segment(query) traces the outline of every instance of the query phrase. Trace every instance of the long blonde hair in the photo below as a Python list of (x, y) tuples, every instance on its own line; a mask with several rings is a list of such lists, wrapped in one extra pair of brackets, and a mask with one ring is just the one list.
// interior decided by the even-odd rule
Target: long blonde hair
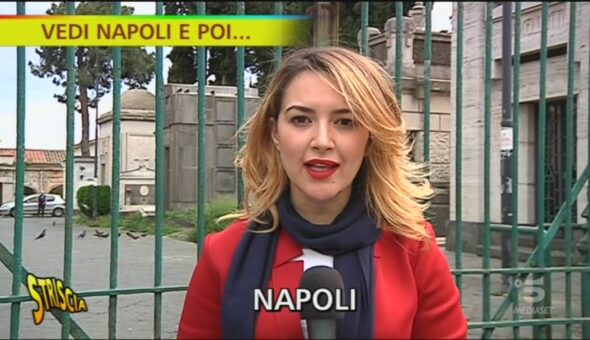
[(328, 79), (335, 90), (345, 98), (355, 119), (370, 131), (370, 142), (365, 159), (367, 170), (365, 188), (368, 208), (376, 213), (378, 226), (392, 231), (397, 234), (416, 240), (427, 240), (429, 236), (424, 226), (424, 213), (433, 194), (433, 190), (426, 178), (423, 165), (411, 162), (409, 157), (412, 147), (408, 142), (405, 125), (393, 90), (391, 78), (384, 68), (369, 58), (343, 47), (316, 47), (297, 50), (287, 57), (274, 75), (258, 109), (238, 131), (238, 135), (245, 134), (245, 143), (235, 161), (235, 165), (242, 169), (245, 187), (243, 209), (239, 212), (226, 215), (222, 219), (235, 218), (266, 223), (261, 217), (272, 215), (272, 231), (280, 226), (276, 202), (289, 183), (288, 178), (282, 167), (278, 152), (274, 148), (271, 137), (270, 117), (276, 118), (280, 111), (285, 89), (296, 76), (305, 71), (312, 71)]

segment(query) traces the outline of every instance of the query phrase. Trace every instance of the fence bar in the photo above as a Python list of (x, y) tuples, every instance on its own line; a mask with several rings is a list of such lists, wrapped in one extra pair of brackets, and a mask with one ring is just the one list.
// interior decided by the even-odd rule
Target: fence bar
[[(502, 59), (501, 102), (502, 107), (501, 122), (501, 132), (511, 134), (513, 128), (511, 104), (512, 98), (511, 88), (512, 82), (511, 74), (512, 46), (512, 2), (502, 2), (502, 9), (501, 47)], [(511, 175), (513, 163), (512, 158), (512, 142), (509, 146), (501, 145), (500, 152), (500, 177), (502, 185), (501, 188), (501, 217), (502, 223), (508, 224), (512, 224), (512, 213), (514, 209), (512, 206), (512, 186), (508, 185), (511, 181)], [(510, 267), (512, 263), (511, 259), (512, 255), (510, 251), (512, 250), (511, 233), (501, 233), (501, 263), (502, 267)], [(508, 290), (510, 285), (510, 278), (507, 276), (502, 276), (502, 291)]]
[[(463, 138), (462, 134), (463, 128), (463, 59), (463, 32), (464, 20), (463, 16), (464, 6), (463, 2), (457, 2), (457, 26), (456, 57), (456, 98), (455, 102), (456, 112), (456, 128), (455, 157), (455, 237), (455, 267), (460, 270), (462, 267), (462, 254), (463, 250), (462, 243), (463, 239), (462, 226), (462, 144)], [(462, 286), (462, 277), (460, 273), (456, 275), (456, 285), (461, 292)]]
[[(515, 2), (514, 35), (513, 77), (513, 100), (513, 110), (512, 171), (511, 178), (512, 176), (512, 221), (511, 240), (512, 268), (519, 268), (518, 258), (520, 257), (518, 244), (520, 236), (519, 234), (520, 230), (518, 223), (519, 219), (518, 209), (519, 193), (519, 176), (518, 172), (519, 156), (520, 124), (520, 62), (521, 6), (521, 2)], [(515, 312), (519, 310), (519, 291), (515, 289), (511, 291), (512, 300), (514, 305), (513, 312), (513, 319), (517, 321), (520, 319), (520, 313)], [(513, 329), (513, 336), (516, 340), (520, 338), (520, 328), (516, 325)], [(516, 275), (512, 275), (512, 282), (515, 282)]]
[[(237, 124), (236, 131), (244, 124), (244, 107), (245, 103), (244, 94), (244, 73), (245, 65), (244, 54), (245, 50), (244, 47), (237, 47), (237, 75), (236, 79), (237, 83)], [(241, 167), (238, 167), (237, 172), (238, 177), (237, 180), (237, 187), (238, 207), (242, 207), (244, 191), (244, 187)], [(241, 1), (237, 1), (237, 15), (245, 15), (245, 2)], [(243, 134), (239, 133), (237, 137), (237, 150), (239, 152), (244, 144)]]
[[(24, 183), (25, 178), (24, 174), (25, 166), (25, 122), (26, 114), (25, 105), (26, 77), (25, 79), (26, 51), (25, 47), (17, 47), (17, 107), (17, 127), (16, 143), (17, 147), (16, 180), (15, 207), (15, 214), (13, 244), (14, 254), (13, 260), (14, 268), (12, 279), (12, 295), (17, 297), (20, 293), (20, 286), (21, 278), (23, 274), (21, 270), (22, 265), (23, 215)], [(13, 302), (11, 306), (10, 339), (18, 339), (19, 335), (20, 317), (20, 302)], [(16, 3), (17, 5), (17, 15), (25, 15), (25, 3), (20, 1)]]
[[(66, 47), (67, 81), (66, 93), (67, 97), (67, 114), (66, 123), (67, 127), (66, 136), (66, 179), (65, 198), (66, 204), (64, 234), (64, 255), (63, 280), (66, 287), (71, 287), (72, 255), (72, 242), (73, 210), (74, 190), (73, 186), (74, 166), (74, 138), (75, 122), (76, 78), (75, 57), (76, 49), (73, 47)], [(67, 338), (70, 333), (70, 317), (69, 312), (64, 312), (61, 333), (62, 338)], [(75, 2), (66, 2), (67, 15), (75, 15)]]
[[(281, 64), (282, 60), (282, 56), (283, 50), (281, 46), (277, 46), (275, 47), (274, 48), (274, 70), (278, 70)], [(276, 1), (274, 4), (274, 15), (282, 15), (283, 9), (283, 5), (282, 1)]]
[(580, 266), (572, 266), (568, 267), (561, 267), (527, 268), (523, 267), (515, 268), (490, 268), (488, 269), (474, 268), (454, 269), (450, 271), (455, 274), (468, 275), (493, 274), (519, 274), (526, 273), (524, 274), (539, 273), (566, 273), (579, 272), (581, 273), (590, 272), (590, 266), (578, 267)]
[(366, 56), (370, 55), (369, 54), (368, 47), (368, 25), (369, 7), (369, 3), (366, 1), (362, 2), (361, 3), (361, 53)]
[(403, 2), (402, 1), (396, 1), (395, 5), (396, 23), (396, 46), (395, 63), (396, 98), (398, 102), (399, 107), (402, 108), (403, 78), (403, 69), (402, 67), (403, 59)]
[[(16, 269), (14, 266), (14, 257), (6, 247), (0, 242), (0, 261), (10, 272), (14, 273)], [(34, 301), (29, 294), (25, 295), (0, 296), (0, 304), (7, 303), (18, 303), (30, 301)], [(69, 319), (70, 327), (70, 334), (76, 339), (89, 339), (89, 337), (79, 325), (73, 319)], [(21, 266), (19, 270), (21, 274), (21, 279), (20, 283), (26, 287), (28, 285), (26, 276), (30, 273), (25, 267)], [(64, 318), (63, 313), (52, 307), (48, 312), (55, 317), (58, 322), (63, 323)], [(16, 339), (19, 337), (15, 336), (10, 339)], [(17, 328), (20, 324), (17, 321)]]
[[(589, 249), (590, 243), (590, 176), (589, 174), (586, 189), (586, 230), (583, 237), (578, 244), (578, 249), (582, 255), (582, 264), (590, 265), (590, 253)], [(582, 273), (581, 277), (582, 291), (582, 317), (590, 317), (590, 273)], [(590, 91), (588, 91), (588, 97), (586, 102), (588, 115), (586, 122), (589, 124), (586, 127), (586, 154), (586, 168), (590, 162)], [(590, 339), (590, 321), (587, 321), (582, 324), (582, 339)], [(586, 88), (590, 89), (590, 58), (588, 58), (588, 87)], [(588, 31), (590, 34), (590, 29)]]
[[(156, 209), (155, 232), (155, 258), (154, 287), (161, 287), (162, 283), (163, 269), (163, 244), (162, 240), (164, 223), (165, 208), (164, 195), (165, 164), (164, 161), (164, 90), (163, 67), (163, 48), (160, 46), (156, 46), (156, 67), (155, 72), (156, 82), (155, 123), (156, 153), (155, 157), (156, 161), (156, 174), (155, 179), (156, 183)], [(154, 323), (153, 328), (155, 340), (161, 338), (162, 328), (162, 293), (157, 291), (154, 295)], [(163, 1), (156, 1), (156, 15), (163, 15)]]
[[(197, 204), (197, 216), (198, 252), (197, 256), (200, 257), (202, 251), (202, 247), (205, 234), (205, 203), (206, 197), (205, 193), (206, 157), (206, 100), (205, 96), (206, 74), (206, 47), (198, 47), (198, 51), (197, 55), (198, 59), (197, 68), (198, 66), (198, 180), (197, 189), (198, 193)], [(206, 15), (206, 3), (202, 1), (197, 4), (198, 15)]]
[[(492, 231), (507, 232), (512, 232), (512, 230), (513, 226), (508, 224), (491, 224), (490, 227)], [(535, 236), (538, 232), (538, 228), (536, 227), (522, 226), (517, 226), (517, 229), (519, 233), (530, 234), (535, 234)], [(550, 226), (550, 224), (545, 224), (545, 228), (546, 227)]]
[[(96, 297), (101, 296), (124, 295), (151, 294), (156, 293), (173, 292), (186, 291), (189, 286), (183, 285), (177, 285), (173, 286), (161, 286), (157, 288), (153, 287), (123, 288), (112, 289), (92, 290), (75, 292), (78, 297)], [(0, 303), (22, 302), (35, 301), (28, 295), (21, 295), (17, 296), (0, 296)], [(72, 326), (78, 327), (73, 319), (71, 320)], [(22, 285), (27, 285), (26, 278)], [(73, 328), (71, 334), (75, 334)]]
[(432, 1), (425, 1), (426, 9), (425, 22), (424, 53), (424, 98), (423, 102), (424, 112), (424, 141), (423, 139), (424, 147), (424, 161), (428, 163), (430, 160), (430, 109), (431, 87), (431, 73), (432, 51)]
[[(536, 203), (537, 207), (536, 216), (538, 227), (537, 240), (538, 248), (542, 250), (537, 253), (537, 267), (545, 267), (545, 234), (543, 226), (545, 219), (545, 156), (546, 132), (546, 78), (547, 56), (547, 40), (548, 18), (548, 12), (549, 2), (543, 2), (542, 7), (540, 66), (540, 95), (537, 133), (538, 137), (537, 156), (537, 163), (536, 167), (537, 173), (536, 177), (537, 181), (537, 201)], [(547, 330), (543, 328), (535, 327), (533, 330), (533, 337), (537, 339), (544, 337), (542, 333)], [(534, 302), (535, 312), (541, 309), (545, 303)], [(542, 274), (534, 275), (534, 280), (538, 282), (539, 278), (547, 278)], [(534, 313), (534, 318), (540, 318), (539, 313)]]
[[(590, 266), (590, 186), (590, 174), (587, 180), (586, 195), (587, 193), (586, 220), (586, 228), (584, 237), (579, 242), (578, 249), (582, 255), (581, 263)], [(581, 290), (582, 300), (581, 313), (583, 317), (590, 317), (590, 273), (582, 273), (581, 278)], [(587, 106), (587, 128), (586, 132), (587, 146), (587, 168), (590, 167), (590, 91), (588, 91)], [(590, 339), (590, 321), (587, 321), (582, 324), (582, 338), (586, 339)], [(586, 88), (590, 89), (590, 58), (588, 58), (588, 87)]]
[[(492, 42), (492, 20), (493, 2), (488, 2), (486, 8), (485, 51), (485, 84), (484, 107), (484, 220), (482, 264), (484, 269), (490, 269), (490, 242), (491, 238), (490, 231), (490, 205), (491, 201), (490, 196), (490, 190), (491, 144), (491, 92)], [(490, 322), (491, 308), (490, 298), (491, 294), (490, 285), (490, 275), (484, 273), (483, 280), (483, 290), (482, 294), (483, 302), (483, 322)], [(489, 328), (484, 330), (483, 338), (489, 338), (491, 335)]]
[[(569, 34), (569, 38), (567, 50), (568, 56), (568, 71), (567, 90), (566, 113), (566, 154), (565, 177), (565, 186), (568, 190), (572, 187), (573, 163), (574, 127), (574, 100), (573, 96), (575, 71), (575, 50), (576, 28), (576, 2), (570, 2)], [(573, 240), (572, 235), (572, 209), (574, 196), (567, 195), (565, 218), (565, 265), (569, 267), (572, 265)], [(572, 318), (571, 304), (572, 284), (571, 272), (565, 272), (565, 297), (566, 301), (565, 310), (566, 318)], [(566, 338), (571, 340), (572, 336), (571, 325), (566, 323)]]
[[(561, 224), (564, 217), (566, 203), (564, 201), (554, 220), (548, 230), (544, 233), (548, 239), (552, 239), (556, 234)], [(590, 175), (590, 166), (587, 165), (568, 194), (577, 197), (581, 191), (585, 182), (587, 181)], [(536, 266), (535, 262), (539, 252), (543, 252), (547, 250), (544, 248), (536, 247), (526, 262), (523, 267), (528, 270), (522, 272), (519, 276), (518, 279), (523, 282), (525, 281), (528, 275), (527, 271), (530, 271), (530, 266)], [(496, 321), (500, 320), (511, 302), (511, 295), (508, 295), (499, 307), (493, 318)], [(583, 268), (588, 268), (590, 266), (580, 267)], [(543, 247), (547, 247), (546, 243)], [(511, 289), (515, 289), (514, 285)], [(548, 267), (544, 266), (541, 269)]]
[[(548, 239), (552, 239), (556, 234), (562, 223), (564, 216), (566, 203), (564, 202), (561, 206), (551, 225), (545, 234)], [(571, 190), (567, 193), (577, 198), (583, 187), (585, 182), (589, 179), (590, 173), (590, 165), (586, 165), (585, 169), (584, 169)], [(511, 301), (511, 295), (508, 295), (502, 303), (495, 314), (493, 320), (497, 321), (502, 318)], [(523, 266), (524, 268), (528, 268), (532, 266), (536, 266), (537, 253), (546, 251), (546, 249), (537, 246), (533, 251), (526, 262)], [(524, 282), (529, 274), (524, 272), (519, 276), (519, 280)], [(583, 269), (590, 266), (582, 267)], [(547, 247), (546, 243), (543, 247)], [(515, 289), (514, 285), (511, 289)], [(543, 268), (547, 268), (545, 265)]]
[[(113, 81), (113, 95), (112, 150), (112, 170), (111, 177), (112, 181), (111, 196), (111, 235), (110, 276), (109, 289), (117, 288), (118, 280), (118, 242), (119, 238), (115, 236), (118, 232), (120, 221), (119, 203), (120, 191), (120, 128), (121, 106), (121, 47), (113, 47), (113, 70), (114, 74)], [(109, 296), (109, 310), (108, 333), (110, 339), (116, 339), (117, 307), (117, 295)], [(117, 0), (114, 4), (114, 15), (121, 15), (121, 2)]]
[(492, 329), (497, 328), (521, 326), (537, 326), (551, 325), (570, 324), (586, 322), (590, 321), (590, 318), (586, 317), (573, 317), (571, 318), (562, 318), (534, 319), (525, 319), (517, 321), (511, 321), (507, 320), (503, 321), (479, 322), (470, 322), (469, 327), (470, 329), (477, 328)]

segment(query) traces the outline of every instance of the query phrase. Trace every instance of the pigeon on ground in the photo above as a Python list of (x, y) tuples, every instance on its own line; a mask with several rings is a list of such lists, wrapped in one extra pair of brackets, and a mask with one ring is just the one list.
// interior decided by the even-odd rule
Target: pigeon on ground
[(104, 233), (97, 229), (95, 229), (94, 234), (94, 236), (100, 237), (104, 238), (104, 237), (108, 236), (108, 233)]
[(84, 238), (86, 234), (86, 230), (82, 230), (84, 231), (78, 235), (78, 238)]
[(107, 233), (102, 234), (102, 233), (99, 235), (96, 236), (103, 238), (107, 238), (109, 235), (108, 231)]
[(55, 226), (56, 224), (56, 223), (54, 220), (52, 223), (52, 226)]
[(134, 240), (139, 238), (140, 237), (133, 234), (130, 232), (126, 232), (126, 235), (133, 239), (134, 239)]
[(42, 229), (44, 230), (35, 238), (35, 240), (43, 238), (46, 234), (46, 229)]

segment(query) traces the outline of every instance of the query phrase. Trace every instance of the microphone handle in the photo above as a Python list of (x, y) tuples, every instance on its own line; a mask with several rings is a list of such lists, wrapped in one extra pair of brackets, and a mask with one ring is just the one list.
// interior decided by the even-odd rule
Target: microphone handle
[(307, 325), (308, 339), (336, 339), (337, 319), (310, 319), (306, 321)]

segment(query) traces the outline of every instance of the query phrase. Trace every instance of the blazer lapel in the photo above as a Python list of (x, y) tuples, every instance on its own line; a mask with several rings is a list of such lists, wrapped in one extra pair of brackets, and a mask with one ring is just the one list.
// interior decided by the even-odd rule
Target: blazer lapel
[[(286, 288), (294, 292), (298, 287), (303, 271), (303, 261), (292, 261), (302, 254), (301, 246), (287, 233), (282, 230), (279, 239), (274, 264), (272, 271), (270, 286), (275, 292), (275, 299), (279, 290)], [(300, 316), (298, 312), (292, 312), (284, 309), (279, 312), (271, 313), (264, 313), (269, 322), (265, 326), (269, 328), (269, 334), (273, 334), (282, 338), (302, 338), (302, 336)]]
[(281, 231), (277, 247), (275, 259), (273, 267), (276, 268), (284, 265), (290, 262), (295, 258), (302, 254), (302, 250), (300, 245), (285, 231)]

